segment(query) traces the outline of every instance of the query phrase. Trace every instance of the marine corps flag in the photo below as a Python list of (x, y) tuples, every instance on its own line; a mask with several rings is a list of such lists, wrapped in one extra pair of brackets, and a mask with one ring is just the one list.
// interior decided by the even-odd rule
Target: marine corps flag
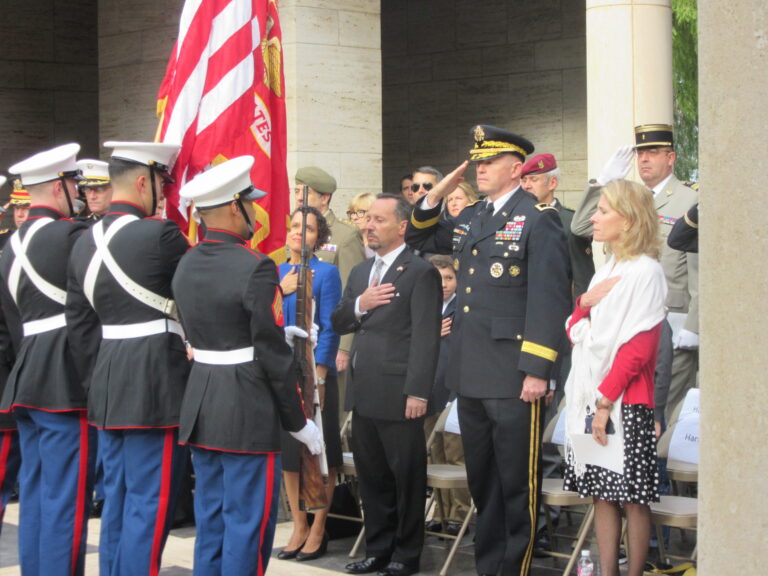
[(166, 213), (187, 232), (190, 219), (189, 207), (180, 203), (178, 188), (206, 168), (237, 156), (250, 155), (256, 158), (251, 173), (254, 186), (267, 192), (267, 196), (255, 203), (257, 221), (252, 245), (268, 255), (284, 245), (289, 204), (289, 192), (286, 163), (286, 136), (282, 44), (276, 0), (186, 0), (181, 15), (179, 33), (158, 96), (157, 112), (160, 119), (157, 141), (181, 143), (181, 149), (172, 173), (177, 182), (166, 187), (167, 200)]

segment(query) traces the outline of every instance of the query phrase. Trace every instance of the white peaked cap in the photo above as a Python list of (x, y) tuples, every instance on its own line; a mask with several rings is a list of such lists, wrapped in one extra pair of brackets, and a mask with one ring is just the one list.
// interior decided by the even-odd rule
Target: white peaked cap
[(110, 178), (108, 170), (108, 163), (100, 160), (90, 159), (83, 159), (76, 162), (80, 172), (78, 179), (78, 184), (85, 186), (102, 186), (110, 183)]
[(108, 148), (113, 148), (111, 158), (125, 160), (148, 166), (158, 164), (170, 171), (180, 150), (180, 146), (176, 144), (164, 143), (142, 142), (108, 141), (103, 144)]
[(219, 164), (200, 174), (181, 188), (180, 193), (181, 197), (194, 202), (198, 208), (212, 207), (222, 205), (233, 201), (238, 193), (242, 199), (253, 200), (266, 196), (265, 192), (253, 188), (250, 175), (251, 168), (255, 160), (252, 156), (241, 156)]
[(76, 156), (80, 149), (80, 145), (75, 143), (69, 143), (34, 155), (10, 167), (9, 173), (20, 176), (23, 186), (29, 186), (54, 180), (66, 173), (76, 172), (78, 168), (76, 162)]

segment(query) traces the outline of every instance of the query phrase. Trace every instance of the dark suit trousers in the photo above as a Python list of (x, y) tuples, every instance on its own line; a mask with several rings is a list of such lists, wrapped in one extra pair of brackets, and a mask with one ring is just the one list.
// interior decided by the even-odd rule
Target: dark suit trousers
[(423, 419), (395, 421), (368, 418), (360, 415), (355, 410), (353, 414), (351, 443), (359, 482), (364, 513), (367, 556), (388, 557), (395, 561), (418, 568), (424, 537), (424, 517), (426, 482), (426, 450), (423, 428)]
[(478, 573), (526, 576), (529, 572), (533, 549), (541, 481), (540, 453), (542, 426), (542, 399), (531, 405), (516, 398), (496, 399), (475, 399), (459, 396), (459, 416), (470, 490), (478, 511), (477, 530), (475, 546), (476, 566)]

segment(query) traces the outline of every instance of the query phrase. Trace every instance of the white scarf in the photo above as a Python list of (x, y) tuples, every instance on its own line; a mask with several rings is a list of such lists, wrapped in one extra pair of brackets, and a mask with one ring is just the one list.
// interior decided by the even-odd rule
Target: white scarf
[[(571, 328), (571, 338), (574, 344), (572, 355), (572, 367), (565, 387), (566, 403), (566, 459), (573, 466), (577, 476), (581, 476), (586, 470), (585, 465), (576, 461), (570, 439), (572, 434), (583, 434), (588, 405), (594, 413), (599, 386), (608, 374), (619, 348), (639, 333), (652, 329), (664, 319), (667, 285), (663, 270), (659, 262), (645, 255), (626, 261), (616, 261), (612, 254), (606, 264), (597, 271), (590, 284), (590, 289), (607, 278), (617, 276), (621, 278), (604, 298), (590, 310), (590, 317), (582, 319)], [(623, 443), (623, 426), (621, 420), (621, 404), (622, 394), (614, 404), (610, 416), (615, 428), (615, 439)]]

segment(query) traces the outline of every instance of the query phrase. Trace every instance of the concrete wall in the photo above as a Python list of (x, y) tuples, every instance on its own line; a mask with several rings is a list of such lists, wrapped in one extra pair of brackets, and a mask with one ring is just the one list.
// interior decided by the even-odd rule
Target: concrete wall
[(155, 115), (157, 94), (161, 82), (164, 76), (171, 50), (178, 34), (179, 19), (183, 0), (99, 0), (98, 34), (100, 93), (99, 107), (100, 127), (100, 144), (109, 139), (150, 141), (154, 139), (158, 121)]
[(465, 159), (472, 144), (470, 128), (479, 123), (497, 125), (521, 134), (533, 141), (537, 152), (555, 153), (563, 173), (560, 197), (573, 206), (586, 183), (586, 103), (585, 4), (571, 0), (544, 0), (536, 2), (489, 0), (480, 4), (472, 0), (384, 0), (382, 4), (384, 183), (386, 191), (399, 192), (399, 177), (421, 165), (431, 164), (447, 172)]
[[(337, 178), (338, 188), (331, 205), (337, 215), (343, 217), (350, 199), (359, 192), (380, 192), (382, 188), (382, 104), (380, 8), (380, 0), (281, 0), (280, 4), (285, 60), (286, 100), (288, 130), (288, 172), (292, 184), (296, 169), (316, 164)], [(383, 10), (389, 0), (381, 0)]]
[[(768, 243), (762, 195), (765, 179), (768, 144), (764, 133), (768, 120), (765, 91), (768, 80), (768, 7), (763, 0), (746, 0), (736, 3), (724, 0), (699, 3), (699, 83), (701, 207), (700, 232), (701, 403), (702, 421), (700, 454), (699, 525), (699, 575), (765, 574), (768, 563), (768, 500), (765, 496), (768, 473), (768, 446), (763, 435), (768, 427), (768, 388), (766, 382), (768, 359), (760, 344), (765, 336), (765, 319), (768, 315), (768, 277), (764, 264)], [(738, 159), (739, 181), (750, 185), (735, 186), (731, 166), (722, 159), (724, 150), (730, 158)]]
[[(9, 166), (36, 152), (72, 141), (81, 143), (84, 155), (98, 154), (98, 83), (96, 25), (96, 0), (3, 0), (0, 22), (0, 146), (0, 172), (6, 173)], [(5, 198), (10, 191), (7, 185), (2, 192)]]

